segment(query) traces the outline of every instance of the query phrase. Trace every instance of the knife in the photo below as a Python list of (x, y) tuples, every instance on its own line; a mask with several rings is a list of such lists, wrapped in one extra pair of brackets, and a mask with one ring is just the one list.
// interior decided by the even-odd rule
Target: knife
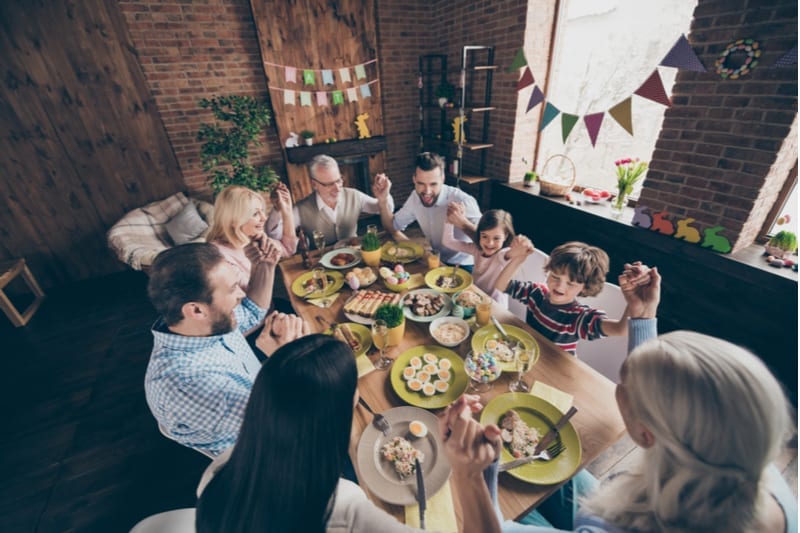
[(496, 318), (496, 317), (492, 315), (491, 320), (496, 328), (500, 333), (503, 338), (503, 340), (510, 344), (514, 343), (514, 341), (507, 333), (503, 327)]
[(425, 489), (422, 469), (418, 458), (415, 458), (416, 477), (417, 487), (417, 495), (416, 495), (419, 508), (420, 529), (425, 529), (426, 494)]
[(569, 420), (578, 411), (576, 407), (572, 406), (556, 423), (544, 437), (539, 442), (534, 449), (533, 456), (539, 453), (547, 447), (558, 434), (558, 432)]

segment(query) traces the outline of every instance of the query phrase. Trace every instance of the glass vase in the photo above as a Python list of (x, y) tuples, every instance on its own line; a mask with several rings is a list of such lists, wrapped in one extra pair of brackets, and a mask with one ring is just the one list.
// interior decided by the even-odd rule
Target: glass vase
[(613, 219), (618, 220), (623, 216), (625, 209), (627, 205), (628, 195), (623, 193), (619, 193), (612, 201), (610, 204), (610, 214)]

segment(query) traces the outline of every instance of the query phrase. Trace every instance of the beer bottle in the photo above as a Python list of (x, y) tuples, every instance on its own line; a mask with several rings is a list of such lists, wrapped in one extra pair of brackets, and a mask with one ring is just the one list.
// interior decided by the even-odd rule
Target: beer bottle
[(298, 227), (297, 230), (298, 245), (302, 259), (303, 267), (308, 269), (311, 268), (310, 249), (310, 244), (307, 236), (304, 231), (302, 227)]

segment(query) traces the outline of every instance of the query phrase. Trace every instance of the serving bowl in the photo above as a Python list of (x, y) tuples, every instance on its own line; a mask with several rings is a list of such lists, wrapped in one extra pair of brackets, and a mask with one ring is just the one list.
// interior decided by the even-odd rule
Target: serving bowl
[[(435, 319), (430, 323), (429, 330), (432, 337), (441, 345), (449, 347), (455, 347), (459, 345), (469, 337), (470, 331), (468, 323), (464, 320), (460, 318), (451, 316), (446, 316)], [(439, 329), (444, 326), (451, 328), (461, 327), (463, 334), (456, 339), (454, 338), (445, 340), (437, 333)]]

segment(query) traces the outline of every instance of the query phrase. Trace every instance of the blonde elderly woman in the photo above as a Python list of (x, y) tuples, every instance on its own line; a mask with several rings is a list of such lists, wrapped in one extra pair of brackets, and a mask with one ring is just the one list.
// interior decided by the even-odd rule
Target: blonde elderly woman
[[(250, 276), (251, 264), (244, 252), (245, 246), (255, 237), (265, 234), (267, 217), (265, 200), (262, 195), (243, 186), (229, 186), (218, 194), (215, 201), (213, 221), (206, 240), (217, 246), (227, 261), (235, 267), (239, 276), (239, 284), (243, 290), (247, 289)], [(281, 182), (272, 193), (274, 208), (286, 223), (282, 227), (290, 229), (280, 234), (280, 242), (283, 255), (288, 256), (293, 254), (296, 247), (296, 238), (291, 229), (293, 225), (292, 205), (288, 189)]]

